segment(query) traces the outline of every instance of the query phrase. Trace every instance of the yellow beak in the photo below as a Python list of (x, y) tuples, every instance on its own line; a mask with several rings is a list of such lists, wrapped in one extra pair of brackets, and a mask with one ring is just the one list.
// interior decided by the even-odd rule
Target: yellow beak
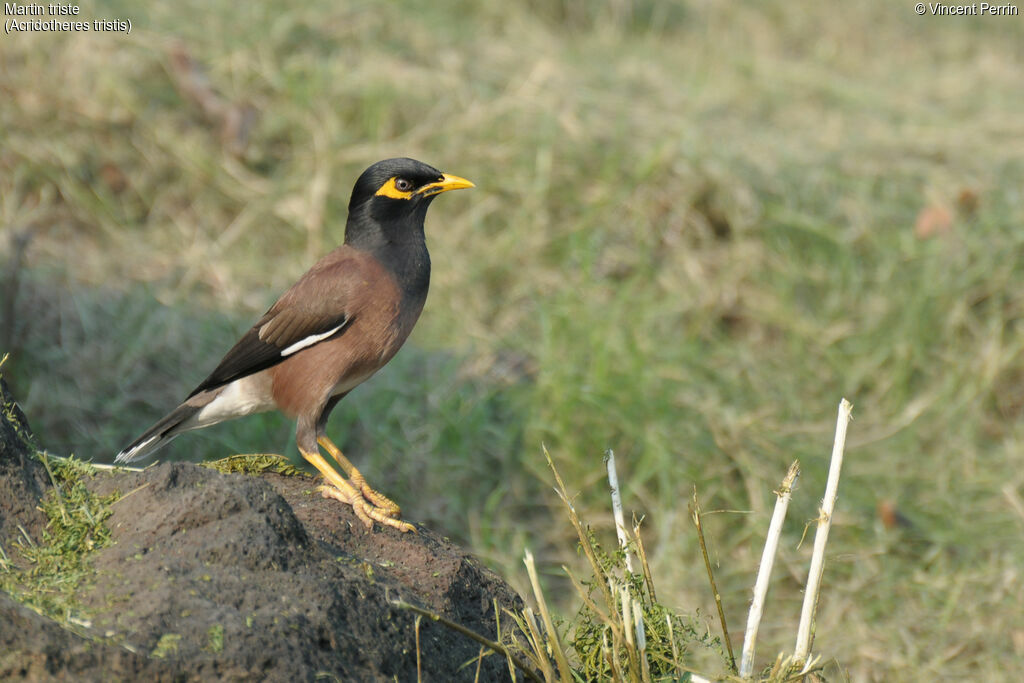
[(475, 187), (474, 183), (463, 178), (453, 175), (443, 174), (442, 180), (425, 185), (415, 192), (418, 194), (429, 196), (452, 190), (471, 188)]

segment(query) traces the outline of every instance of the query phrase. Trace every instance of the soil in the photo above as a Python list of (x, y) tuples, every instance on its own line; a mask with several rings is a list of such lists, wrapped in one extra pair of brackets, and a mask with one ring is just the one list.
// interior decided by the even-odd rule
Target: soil
[[(493, 653), (480, 659), (481, 647), (469, 638), (435, 622), (394, 605), (398, 599), (427, 608), (490, 639), (496, 639), (495, 608), (520, 610), (523, 601), (508, 585), (463, 550), (425, 529), (406, 534), (377, 525), (369, 533), (348, 507), (315, 493), (316, 480), (307, 476), (224, 474), (189, 463), (164, 463), (139, 472), (100, 472), (86, 482), (95, 494), (121, 493), (106, 522), (114, 542), (88, 555), (93, 577), (79, 586), (77, 597), (87, 618), (66, 625), (32, 611), (0, 591), (0, 680), (133, 680), (408, 681), (509, 680), (508, 663)], [(13, 405), (2, 386), (5, 411), (0, 434), (0, 543), (12, 563), (18, 563), (15, 540), (24, 532), (39, 540), (45, 521), (37, 506), (50, 484), (43, 466), (22, 446)], [(503, 630), (512, 621), (501, 613)]]

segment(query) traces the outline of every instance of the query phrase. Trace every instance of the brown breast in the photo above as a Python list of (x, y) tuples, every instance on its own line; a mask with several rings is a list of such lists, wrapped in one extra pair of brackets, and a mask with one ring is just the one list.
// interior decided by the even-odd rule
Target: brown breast
[(393, 277), (375, 261), (368, 259), (346, 279), (346, 299), (351, 302), (352, 319), (337, 336), (305, 349), (270, 369), (273, 380), (273, 397), (280, 410), (293, 418), (302, 414), (317, 415), (331, 396), (346, 393), (380, 369), (396, 354), (411, 332), (423, 308), (424, 300), (411, 300), (404, 298)]

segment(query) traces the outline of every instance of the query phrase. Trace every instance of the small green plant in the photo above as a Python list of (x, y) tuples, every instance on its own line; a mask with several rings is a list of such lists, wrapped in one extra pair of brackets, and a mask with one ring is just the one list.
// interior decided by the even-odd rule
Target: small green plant
[[(567, 626), (570, 630), (569, 642), (579, 663), (575, 674), (586, 680), (628, 679), (634, 670), (642, 680), (676, 676), (683, 675), (687, 652), (696, 647), (712, 649), (724, 659), (725, 655), (719, 639), (711, 635), (700, 623), (700, 615), (682, 615), (657, 601), (652, 582), (642, 573), (631, 573), (625, 564), (626, 553), (620, 549), (609, 553), (599, 544), (588, 526), (587, 539), (599, 570), (588, 581), (573, 581), (581, 595), (586, 594), (579, 611)], [(611, 601), (606, 611), (598, 606), (601, 598)], [(602, 586), (615, 585), (620, 590), (604, 592)], [(632, 633), (628, 632), (625, 614), (633, 626)]]
[(303, 471), (292, 464), (286, 457), (276, 454), (262, 453), (260, 454), (237, 454), (209, 462), (203, 462), (199, 464), (225, 474), (238, 473), (253, 475), (258, 475), (268, 472), (289, 476), (299, 476), (304, 475)]
[[(633, 539), (610, 553), (599, 543), (589, 526), (580, 518), (557, 469), (545, 447), (544, 453), (569, 519), (577, 534), (579, 551), (587, 559), (591, 573), (590, 579), (580, 580), (568, 567), (563, 567), (583, 603), (570, 622), (558, 624), (550, 617), (531, 554), (527, 553), (526, 564), (543, 624), (543, 629), (529, 608), (513, 616), (526, 638), (527, 646), (519, 653), (537, 668), (547, 681), (592, 680), (638, 681), (665, 680), (689, 680), (690, 673), (685, 663), (687, 653), (696, 648), (710, 649), (725, 663), (726, 659), (719, 640), (699, 624), (699, 615), (682, 615), (658, 601), (639, 531), (639, 522), (634, 525)], [(640, 571), (635, 571), (629, 555), (632, 551), (640, 561)], [(572, 652), (564, 651), (559, 631), (568, 639)]]
[(85, 463), (73, 458), (57, 459), (40, 452), (36, 456), (45, 467), (53, 484), (43, 498), (41, 508), (48, 521), (38, 543), (23, 529), (22, 538), (16, 545), (27, 566), (19, 567), (13, 562), (5, 562), (0, 573), (0, 589), (11, 594), (20, 602), (60, 622), (67, 622), (82, 610), (77, 598), (80, 586), (94, 574), (88, 562), (91, 553), (111, 543), (110, 531), (105, 522), (111, 513), (111, 505), (121, 497), (118, 492), (105, 496), (96, 495), (86, 487), (85, 480), (96, 471)]
[(162, 659), (175, 655), (178, 651), (179, 644), (182, 638), (181, 634), (170, 633), (162, 635), (150, 655), (155, 658)]
[(219, 624), (215, 624), (209, 628), (207, 632), (208, 640), (207, 649), (216, 654), (223, 651), (224, 643), (224, 630), (223, 626)]

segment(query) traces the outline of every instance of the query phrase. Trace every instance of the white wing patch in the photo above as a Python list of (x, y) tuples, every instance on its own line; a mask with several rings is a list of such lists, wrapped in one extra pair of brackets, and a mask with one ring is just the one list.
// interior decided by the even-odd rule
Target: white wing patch
[(292, 344), (281, 351), (281, 356), (285, 357), (311, 346), (323, 340), (328, 338), (338, 332), (348, 321), (348, 319), (334, 328), (323, 333), (319, 334), (311, 335)]

